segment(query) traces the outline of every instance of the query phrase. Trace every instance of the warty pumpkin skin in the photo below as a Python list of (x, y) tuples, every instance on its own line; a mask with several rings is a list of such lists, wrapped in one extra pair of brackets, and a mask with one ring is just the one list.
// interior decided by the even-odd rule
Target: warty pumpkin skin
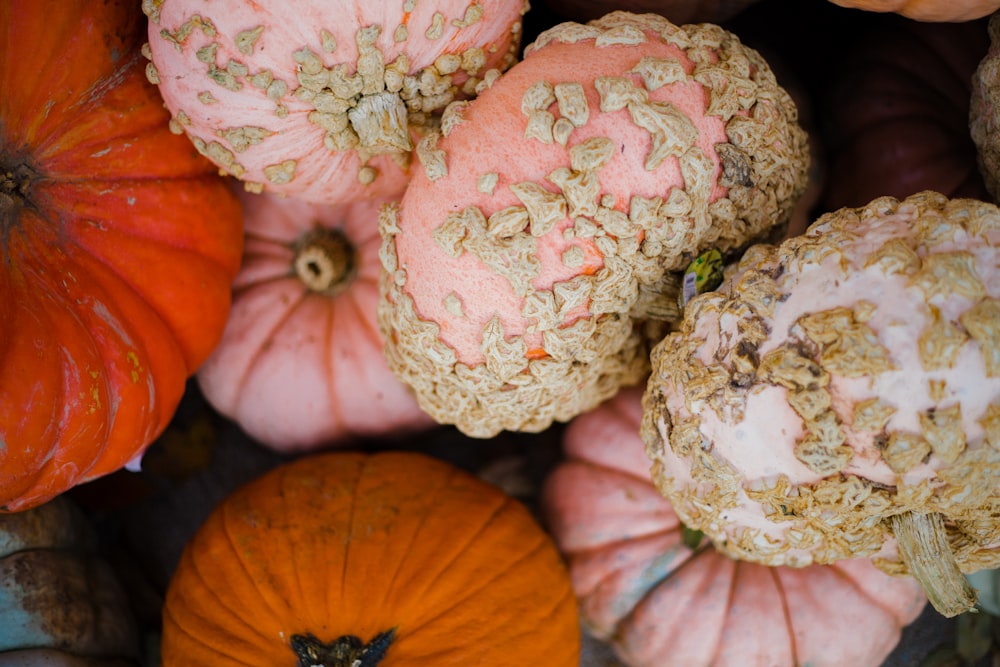
[(110, 566), (98, 555), (96, 538), (86, 517), (66, 498), (57, 498), (23, 512), (0, 515), (0, 667), (125, 667), (136, 664), (139, 656), (138, 630), (126, 595)]
[(0, 317), (0, 511), (17, 511), (36, 505), (81, 482), (118, 470), (143, 449), (167, 424), (191, 375), (219, 340), (229, 305), (229, 285), (238, 267), (242, 240), (239, 204), (210, 163), (194, 151), (188, 141), (169, 132), (168, 117), (155, 88), (146, 81), (140, 47), (146, 24), (133, 2), (37, 1), (0, 2)]
[(475, 437), (490, 437), (503, 430), (536, 432), (573, 417), (642, 378), (648, 367), (648, 341), (662, 336), (663, 322), (676, 318), (681, 273), (696, 256), (712, 248), (727, 254), (786, 221), (807, 183), (808, 143), (794, 104), (759, 53), (743, 45), (737, 36), (713, 24), (674, 25), (661, 16), (619, 11), (587, 23), (564, 22), (546, 30), (525, 48), (525, 57), (469, 102), (454, 102), (445, 110), (440, 133), (428, 134), (416, 151), (420, 164), (398, 206), (385, 206), (380, 223), (384, 271), (379, 317), (391, 369), (414, 389), (421, 406), (436, 419)]
[(627, 667), (844, 667), (878, 667), (900, 639), (902, 628), (917, 618), (927, 599), (914, 579), (883, 574), (867, 559), (844, 560), (832, 565), (802, 568), (772, 567), (731, 559), (698, 535), (686, 534), (680, 519), (654, 485), (639, 428), (642, 417), (642, 389), (628, 388), (593, 410), (574, 419), (563, 434), (564, 459), (545, 480), (540, 501), (545, 522), (567, 560), (585, 625), (593, 635), (610, 643)]
[(1000, 106), (1000, 13), (993, 15), (987, 23), (988, 48), (977, 65), (972, 77), (969, 114), (969, 125), (970, 135), (975, 146), (977, 166), (985, 181), (985, 186), (995, 202), (1000, 200), (1000, 131), (1000, 115), (997, 110)]
[(705, 532), (728, 555), (765, 564), (803, 566), (866, 555), (889, 574), (913, 574), (925, 587), (932, 605), (946, 617), (969, 610), (976, 600), (963, 575), (1000, 565), (1000, 306), (1000, 209), (991, 203), (925, 192), (900, 200), (885, 196), (857, 209), (844, 208), (823, 215), (801, 236), (749, 249), (717, 290), (694, 298), (686, 307), (682, 324), (655, 347), (644, 402), (643, 434), (655, 481), (687, 525)]
[(339, 204), (370, 197), (399, 195), (407, 183), (413, 147), (427, 130), (435, 126), (446, 103), (473, 95), (476, 83), (490, 72), (499, 73), (516, 61), (527, 0), (451, 0), (432, 2), (400, 1), (315, 0), (292, 2), (285, 0), (143, 0), (142, 6), (149, 19), (149, 78), (158, 84), (177, 131), (186, 133), (202, 152), (252, 190), (288, 194), (316, 203)]
[(221, 667), (318, 665), (343, 667), (358, 663), (310, 658), (308, 637), (344, 648), (353, 645), (384, 657), (361, 662), (367, 667), (396, 667), (406, 665), (513, 667), (528, 664), (574, 667), (579, 664), (580, 638), (576, 604), (565, 567), (551, 539), (522, 504), (467, 472), (424, 454), (332, 452), (307, 456), (277, 468), (240, 489), (218, 505), (187, 546), (167, 590), (163, 614), (162, 667)]
[(203, 394), (218, 411), (234, 419), (255, 439), (277, 451), (302, 451), (345, 442), (351, 437), (403, 432), (433, 425), (433, 421), (419, 408), (411, 393), (389, 370), (382, 352), (382, 338), (376, 322), (379, 270), (377, 217), (383, 198), (338, 205), (322, 205), (266, 193), (242, 193), (246, 241), (241, 268), (233, 284), (233, 302), (222, 340), (196, 375)]

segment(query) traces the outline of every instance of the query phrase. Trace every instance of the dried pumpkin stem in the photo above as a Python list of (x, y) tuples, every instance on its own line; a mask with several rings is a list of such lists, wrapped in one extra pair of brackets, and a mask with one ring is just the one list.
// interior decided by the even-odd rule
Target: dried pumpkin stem
[(27, 205), (32, 182), (37, 178), (37, 174), (29, 167), (22, 163), (9, 167), (0, 161), (0, 224), (3, 228), (7, 227), (8, 220), (12, 218), (17, 211)]
[(977, 598), (975, 591), (961, 572), (947, 541), (943, 519), (941, 513), (923, 513), (907, 512), (890, 517), (890, 525), (897, 541), (900, 554), (913, 576), (921, 583), (933, 607), (944, 616), (951, 617), (975, 609)]
[(331, 295), (341, 292), (350, 284), (356, 273), (355, 248), (345, 234), (339, 229), (317, 228), (306, 235), (296, 244), (293, 265), (296, 275), (311, 291)]
[(291, 636), (290, 645), (298, 660), (298, 667), (376, 667), (384, 657), (395, 637), (395, 628), (380, 633), (367, 643), (352, 635), (344, 635), (329, 643), (325, 643), (310, 634)]

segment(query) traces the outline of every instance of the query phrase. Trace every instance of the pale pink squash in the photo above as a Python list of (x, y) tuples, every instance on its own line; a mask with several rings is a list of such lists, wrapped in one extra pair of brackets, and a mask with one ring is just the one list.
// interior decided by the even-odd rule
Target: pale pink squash
[(355, 436), (368, 436), (429, 426), (433, 422), (419, 409), (411, 393), (390, 371), (381, 352), (382, 339), (375, 322), (379, 274), (377, 216), (384, 199), (367, 200), (338, 206), (313, 204), (285, 196), (243, 193), (246, 238), (243, 263), (233, 285), (233, 305), (220, 343), (198, 373), (198, 382), (206, 398), (219, 412), (236, 420), (252, 437), (279, 451), (316, 449)]
[(937, 22), (956, 22), (967, 21), (988, 16), (1000, 7), (1000, 0), (829, 0), (837, 5), (867, 11), (896, 13), (914, 20)]
[(486, 75), (508, 68), (516, 59), (527, 0), (357, 2), (353, 0), (256, 0), (143, 0), (142, 6), (149, 19), (148, 77), (157, 85), (173, 118), (173, 129), (187, 134), (198, 148), (226, 172), (242, 180), (249, 190), (277, 192), (331, 205), (369, 197), (398, 195), (405, 186), (413, 145), (437, 120), (448, 101), (473, 95), (478, 82)]
[(567, 560), (585, 628), (610, 644), (627, 667), (793, 667), (804, 664), (813, 667), (878, 667), (900, 639), (901, 629), (917, 617), (927, 600), (915, 579), (885, 575), (864, 558), (802, 568), (772, 567), (731, 559), (698, 535), (688, 534), (670, 504), (655, 488), (639, 430), (642, 416), (641, 389), (629, 388), (570, 423), (562, 438), (565, 458), (546, 479), (541, 499), (543, 518)]
[(721, 27), (706, 24), (678, 27), (659, 16), (615, 12), (588, 24), (562, 23), (541, 34), (525, 51), (525, 58), (470, 102), (455, 102), (444, 112), (441, 134), (428, 134), (416, 151), (421, 163), (399, 205), (385, 208), (381, 222), (385, 274), (379, 316), (391, 368), (409, 385), (428, 414), (473, 436), (488, 437), (502, 430), (536, 431), (570, 418), (643, 377), (648, 367), (648, 339), (663, 334), (660, 325), (643, 332), (646, 322), (676, 319), (679, 275), (698, 254), (713, 247), (728, 254), (785, 221), (806, 183), (808, 144), (793, 102), (762, 58)]
[(975, 602), (962, 574), (1000, 565), (1000, 209), (990, 203), (923, 192), (901, 201), (884, 196), (859, 209), (842, 209), (821, 216), (803, 236), (749, 249), (718, 291), (698, 296), (688, 304), (680, 327), (654, 348), (643, 429), (657, 483), (687, 525), (703, 531), (730, 556), (768, 564), (802, 566), (867, 555), (889, 573), (911, 573), (924, 584), (936, 609), (949, 616), (966, 610)]

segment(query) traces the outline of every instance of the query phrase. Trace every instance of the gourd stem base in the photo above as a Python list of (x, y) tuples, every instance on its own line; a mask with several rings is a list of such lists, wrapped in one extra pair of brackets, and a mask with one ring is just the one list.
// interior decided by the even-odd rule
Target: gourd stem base
[(325, 643), (310, 634), (291, 636), (290, 645), (298, 660), (298, 667), (376, 667), (384, 657), (395, 637), (395, 628), (377, 635), (367, 643), (352, 635), (344, 635), (329, 643)]
[(907, 512), (890, 518), (890, 526), (897, 541), (900, 555), (914, 577), (921, 583), (933, 607), (944, 616), (951, 617), (975, 609), (977, 598), (976, 593), (960, 570), (948, 544), (942, 515), (938, 513), (922, 514)]
[(7, 230), (16, 219), (19, 211), (29, 205), (31, 185), (37, 177), (37, 173), (23, 162), (16, 162), (12, 165), (0, 155), (0, 231)]
[(292, 264), (296, 274), (309, 290), (331, 296), (342, 291), (351, 283), (356, 273), (355, 247), (341, 230), (333, 228), (316, 228), (301, 238), (294, 248), (295, 254)]

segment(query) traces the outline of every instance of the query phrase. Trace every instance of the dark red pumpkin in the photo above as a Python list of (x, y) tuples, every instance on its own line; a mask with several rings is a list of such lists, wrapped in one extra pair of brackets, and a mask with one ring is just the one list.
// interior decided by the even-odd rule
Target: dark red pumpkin
[(0, 511), (17, 511), (37, 505), (76, 484), (120, 469), (166, 426), (184, 390), (185, 382), (218, 342), (228, 311), (231, 281), (239, 266), (242, 238), (240, 206), (212, 165), (184, 137), (171, 134), (162, 100), (144, 75), (145, 20), (135, 1), (12, 0), (0, 4), (0, 396)]
[(825, 85), (817, 106), (828, 152), (828, 175), (821, 205), (824, 210), (862, 206), (881, 195), (901, 199), (924, 190), (933, 190), (950, 197), (968, 197), (990, 200), (976, 163), (976, 149), (968, 129), (972, 74), (989, 47), (985, 20), (962, 23), (923, 23), (892, 15), (861, 15), (856, 22), (860, 34), (838, 54), (839, 63)]

